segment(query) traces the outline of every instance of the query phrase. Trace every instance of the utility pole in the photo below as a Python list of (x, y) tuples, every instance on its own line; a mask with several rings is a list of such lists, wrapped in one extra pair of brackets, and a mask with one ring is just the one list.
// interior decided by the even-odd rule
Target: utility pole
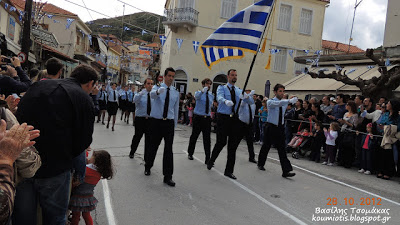
[(21, 44), (21, 51), (26, 54), (27, 59), (23, 65), (23, 68), (28, 65), (29, 52), (30, 50), (31, 45), (31, 41), (30, 37), (31, 31), (32, 11), (32, 8), (33, 0), (26, 0), (25, 7), (24, 21), (23, 28), (23, 32)]
[(354, 13), (353, 18), (351, 31), (350, 36), (348, 50), (348, 54), (350, 51), (350, 50), (352, 39), (353, 30), (354, 26), (355, 19), (357, 7), (361, 4), (363, 0), (360, 0), (358, 3), (358, 0), (356, 0), (354, 9)]
[(124, 16), (125, 8), (125, 4), (123, 5), (123, 9), (122, 24), (121, 39), (122, 43), (123, 42), (123, 38), (124, 28)]

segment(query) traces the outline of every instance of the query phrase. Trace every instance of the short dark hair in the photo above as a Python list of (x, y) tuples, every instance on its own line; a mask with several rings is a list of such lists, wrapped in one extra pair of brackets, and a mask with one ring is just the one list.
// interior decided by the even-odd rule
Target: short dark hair
[(31, 69), (29, 73), (30, 79), (34, 78), (35, 77), (39, 74), (39, 70), (34, 68), (35, 69)]
[(85, 84), (91, 81), (92, 81), (96, 82), (98, 79), (98, 75), (96, 71), (90, 66), (83, 64), (82, 64), (78, 66), (72, 71), (71, 76), (72, 77), (76, 79), (77, 79), (80, 84)]
[(151, 78), (146, 78), (144, 82), (144, 85), (146, 85), (148, 80), (153, 81)]
[(50, 58), (50, 59), (46, 61), (46, 65), (47, 74), (53, 76), (57, 75), (58, 72), (62, 69), (63, 69), (64, 65), (56, 58)]
[(207, 78), (206, 77), (203, 81), (202, 79), (202, 83), (201, 81), (202, 85), (204, 85), (209, 82), (211, 82), (212, 85), (212, 83), (211, 79)]
[(175, 72), (173, 73), (177, 72), (171, 67), (170, 67), (166, 68), (166, 69), (164, 73), (164, 77), (165, 76), (169, 73), (167, 72)]
[(281, 84), (276, 84), (274, 87), (273, 91), (276, 92), (281, 88), (285, 89), (285, 87)]
[(236, 69), (229, 69), (227, 73), (227, 75), (229, 75), (231, 71), (236, 71)]
[(356, 97), (357, 97), (362, 101), (364, 101), (365, 97), (361, 95), (356, 95)]
[(336, 98), (337, 97), (341, 97), (339, 98), (344, 99), (344, 94), (337, 94)]

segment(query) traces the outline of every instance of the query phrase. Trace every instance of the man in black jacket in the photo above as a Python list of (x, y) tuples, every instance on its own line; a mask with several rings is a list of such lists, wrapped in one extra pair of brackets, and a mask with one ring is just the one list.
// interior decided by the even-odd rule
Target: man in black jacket
[(95, 117), (92, 100), (89, 96), (98, 77), (96, 71), (88, 65), (80, 65), (72, 71), (71, 78), (51, 80), (45, 80), (35, 83), (26, 93), (19, 104), (17, 115), (19, 122), (26, 122), (34, 126), (41, 131), (41, 136), (38, 138), (35, 146), (39, 152), (42, 160), (42, 166), (36, 173), (35, 177), (24, 182), (24, 193), (32, 193), (26, 200), (26, 205), (33, 207), (20, 212), (20, 215), (13, 217), (20, 221), (14, 224), (34, 224), (33, 221), (36, 221), (36, 199), (39, 199), (42, 208), (44, 224), (65, 225), (66, 222), (65, 217), (68, 206), (69, 186), (73, 159), (88, 148), (92, 141), (93, 125)]
[[(31, 81), (24, 70), (22, 69), (20, 61), (18, 57), (14, 57), (10, 59), (12, 64), (15, 68), (15, 69), (12, 67), (8, 65), (6, 66), (7, 70), (0, 70), (0, 94), (4, 94), (6, 97), (14, 93), (19, 94), (26, 91), (29, 87), (31, 85)], [(6, 58), (5, 56), (1, 56), (2, 60)], [(4, 64), (5, 63), (0, 63), (0, 64)]]

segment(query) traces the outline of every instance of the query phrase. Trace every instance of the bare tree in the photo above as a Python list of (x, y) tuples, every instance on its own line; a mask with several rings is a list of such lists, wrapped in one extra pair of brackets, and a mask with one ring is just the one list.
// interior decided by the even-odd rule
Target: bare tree
[(372, 60), (375, 64), (379, 66), (378, 72), (382, 73), (380, 77), (374, 77), (368, 80), (366, 80), (359, 78), (354, 80), (350, 78), (346, 75), (346, 70), (342, 71), (343, 70), (334, 71), (329, 74), (325, 74), (322, 70), (317, 73), (308, 71), (306, 72), (314, 79), (318, 78), (322, 79), (324, 78), (333, 79), (341, 82), (347, 85), (353, 85), (358, 87), (361, 91), (363, 95), (369, 97), (375, 101), (379, 99), (381, 96), (389, 98), (393, 97), (393, 92), (396, 88), (400, 86), (400, 67), (395, 67), (390, 70), (388, 70), (383, 59), (379, 59), (378, 57), (374, 55), (374, 49), (367, 49), (366, 56)]

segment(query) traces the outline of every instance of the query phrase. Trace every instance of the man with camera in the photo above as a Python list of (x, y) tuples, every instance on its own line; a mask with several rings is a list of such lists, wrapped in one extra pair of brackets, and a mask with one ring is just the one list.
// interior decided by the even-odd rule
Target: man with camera
[(8, 58), (4, 56), (1, 56), (1, 60), (0, 65), (1, 65), (0, 74), (0, 94), (4, 94), (6, 96), (10, 95), (14, 93), (18, 94), (24, 92), (28, 89), (31, 84), (31, 81), (24, 70), (22, 69), (20, 61), (18, 57)]

